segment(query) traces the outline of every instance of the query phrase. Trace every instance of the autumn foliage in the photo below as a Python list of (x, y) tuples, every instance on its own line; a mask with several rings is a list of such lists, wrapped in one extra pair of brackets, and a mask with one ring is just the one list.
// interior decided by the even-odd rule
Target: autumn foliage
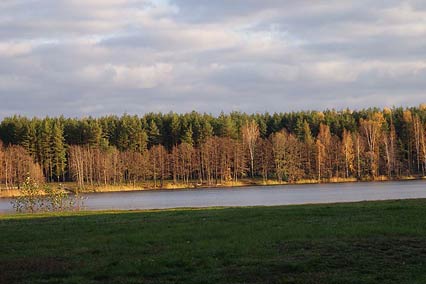
[(165, 181), (179, 184), (214, 185), (251, 178), (267, 180), (274, 179), (279, 182), (296, 182), (302, 180), (325, 181), (348, 178), (362, 180), (384, 178), (392, 179), (410, 176), (424, 176), (426, 168), (426, 137), (425, 132), (426, 108), (415, 108), (371, 109), (356, 111), (318, 111), (250, 115), (236, 112), (215, 116), (193, 112), (186, 114), (148, 114), (142, 117), (128, 115), (75, 119), (61, 117), (57, 118), (31, 119), (19, 116), (4, 118), (0, 125), (0, 181), (3, 188), (19, 187), (28, 176), (37, 181), (75, 181), (81, 189), (87, 186), (130, 184), (149, 181), (156, 187), (163, 188)]

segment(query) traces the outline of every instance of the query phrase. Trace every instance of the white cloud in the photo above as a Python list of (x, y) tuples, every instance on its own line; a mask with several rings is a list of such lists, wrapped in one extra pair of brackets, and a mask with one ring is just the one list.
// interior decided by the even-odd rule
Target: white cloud
[(172, 65), (164, 63), (158, 63), (152, 66), (137, 66), (133, 67), (116, 65), (107, 65), (105, 70), (112, 70), (114, 73), (113, 81), (123, 87), (149, 88), (158, 87), (156, 86), (162, 85), (169, 81), (171, 77), (171, 73), (173, 69)]
[(21, 43), (9, 42), (0, 42), (0, 57), (13, 57), (27, 54), (31, 52), (32, 47), (30, 43), (24, 43), (26, 42)]

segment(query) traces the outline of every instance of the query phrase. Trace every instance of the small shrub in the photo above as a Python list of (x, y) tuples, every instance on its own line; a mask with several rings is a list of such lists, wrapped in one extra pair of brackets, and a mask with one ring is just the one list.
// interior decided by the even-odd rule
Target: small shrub
[(39, 210), (40, 204), (39, 200), (42, 193), (39, 189), (39, 185), (33, 180), (29, 177), (27, 177), (21, 188), (21, 195), (15, 198), (12, 202), (14, 209), (18, 212), (35, 212)]
[(21, 188), (21, 195), (15, 198), (12, 202), (14, 209), (18, 212), (51, 212), (80, 210), (83, 205), (83, 198), (77, 194), (72, 195), (65, 192), (61, 187), (53, 187), (46, 185), (42, 187), (36, 182), (29, 177), (27, 177)]

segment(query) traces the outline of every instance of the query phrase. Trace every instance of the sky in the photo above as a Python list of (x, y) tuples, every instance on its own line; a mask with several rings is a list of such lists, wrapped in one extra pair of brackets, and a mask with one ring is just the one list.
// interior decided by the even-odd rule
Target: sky
[(285, 112), (292, 111), (397, 106), (415, 106), (426, 101), (426, 1), (304, 0), (294, 1), (272, 0), (27, 0), (0, 0), (0, 118), (16, 114), (31, 116), (62, 115), (76, 117), (116, 114), (142, 114), (150, 112), (188, 112), (193, 110), (215, 114), (232, 111), (257, 112)]

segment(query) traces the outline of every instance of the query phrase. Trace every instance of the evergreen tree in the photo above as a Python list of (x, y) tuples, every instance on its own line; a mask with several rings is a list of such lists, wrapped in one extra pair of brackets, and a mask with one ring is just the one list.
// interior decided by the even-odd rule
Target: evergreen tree
[(182, 143), (186, 143), (192, 146), (193, 144), (193, 135), (192, 126), (188, 126), (190, 127), (184, 132), (182, 138), (181, 136), (181, 141)]
[(158, 145), (160, 142), (160, 132), (155, 121), (153, 120), (152, 119), (149, 123), (149, 127), (148, 136), (149, 147), (151, 147), (154, 145)]
[(37, 123), (35, 119), (34, 119), (29, 122), (29, 123), (25, 125), (25, 131), (24, 137), (22, 143), (22, 145), (32, 157), (37, 157)]
[(52, 133), (52, 160), (53, 174), (57, 181), (64, 181), (65, 177), (66, 159), (66, 148), (64, 142), (65, 140), (63, 134), (63, 129), (59, 121), (56, 121), (53, 126)]
[(170, 125), (171, 129), (171, 144), (176, 147), (179, 141), (180, 131), (181, 133), (180, 125), (180, 121), (178, 115), (175, 113), (173, 113)]
[(44, 174), (51, 182), (53, 174), (52, 151), (52, 126), (50, 118), (45, 118), (42, 122), (39, 128), (38, 133), (37, 145), (38, 153), (38, 161), (42, 166)]

